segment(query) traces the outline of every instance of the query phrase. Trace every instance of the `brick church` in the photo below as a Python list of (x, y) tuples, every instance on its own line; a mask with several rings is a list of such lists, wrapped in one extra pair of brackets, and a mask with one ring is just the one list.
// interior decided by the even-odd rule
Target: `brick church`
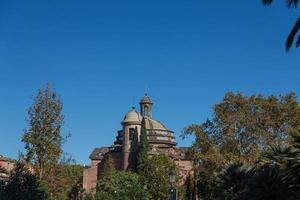
[(174, 132), (170, 130), (163, 124), (159, 121), (152, 118), (153, 103), (146, 93), (139, 103), (140, 105), (140, 113), (133, 107), (125, 116), (121, 123), (122, 129), (117, 132), (116, 139), (113, 145), (109, 147), (103, 147), (95, 148), (90, 155), (91, 162), (91, 166), (84, 170), (83, 179), (83, 187), (87, 192), (91, 192), (95, 187), (97, 182), (101, 177), (101, 173), (105, 163), (109, 158), (117, 170), (130, 170), (135, 165), (137, 158), (142, 119), (144, 118), (146, 127), (149, 145), (150, 147), (149, 156), (160, 154), (164, 154), (172, 158), (179, 168), (180, 183), (183, 184), (187, 176), (192, 169), (192, 162), (185, 156), (186, 148), (180, 147), (176, 147), (177, 144), (174, 136)]

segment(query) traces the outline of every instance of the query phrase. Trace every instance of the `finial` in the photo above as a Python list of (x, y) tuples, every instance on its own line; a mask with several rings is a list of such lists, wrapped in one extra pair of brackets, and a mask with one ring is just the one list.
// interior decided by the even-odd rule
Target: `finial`
[(145, 89), (145, 96), (147, 96), (148, 89), (146, 84)]

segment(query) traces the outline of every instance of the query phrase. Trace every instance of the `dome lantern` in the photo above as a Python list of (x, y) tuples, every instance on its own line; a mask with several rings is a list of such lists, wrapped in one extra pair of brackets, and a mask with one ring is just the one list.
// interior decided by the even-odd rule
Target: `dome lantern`
[(153, 104), (151, 100), (147, 95), (147, 92), (144, 97), (141, 100), (139, 104), (140, 104), (140, 110), (141, 114), (143, 117), (147, 117), (152, 118), (152, 106)]

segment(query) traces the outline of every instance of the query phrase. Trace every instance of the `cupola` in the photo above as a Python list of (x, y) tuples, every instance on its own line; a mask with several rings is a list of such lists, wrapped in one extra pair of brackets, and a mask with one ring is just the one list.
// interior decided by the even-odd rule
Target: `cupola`
[(152, 118), (152, 106), (153, 104), (151, 100), (147, 95), (146, 93), (145, 95), (141, 100), (139, 104), (140, 104), (140, 110), (141, 114), (143, 117), (147, 117)]

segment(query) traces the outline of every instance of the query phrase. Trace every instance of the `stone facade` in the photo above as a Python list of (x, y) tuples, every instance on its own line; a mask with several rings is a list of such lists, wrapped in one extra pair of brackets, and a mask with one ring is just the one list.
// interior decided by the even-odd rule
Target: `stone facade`
[(4, 157), (0, 155), (0, 168), (2, 168), (8, 171), (11, 171), (15, 166), (15, 161), (11, 159)]
[[(9, 172), (14, 169), (15, 165), (15, 161), (14, 160), (0, 155), (0, 168), (4, 169), (7, 172)], [(1, 173), (0, 171), (0, 179), (4, 179), (7, 178), (8, 174), (6, 173)]]
[(172, 158), (179, 168), (180, 184), (183, 184), (187, 176), (192, 169), (192, 162), (186, 158), (186, 148), (175, 147), (177, 144), (173, 132), (165, 127), (160, 121), (153, 119), (152, 112), (153, 103), (149, 97), (146, 95), (140, 100), (140, 112), (136, 111), (134, 107), (126, 114), (121, 124), (123, 128), (118, 131), (115, 142), (112, 146), (108, 147), (95, 148), (89, 157), (91, 160), (91, 166), (84, 170), (83, 183), (83, 187), (87, 192), (91, 192), (95, 188), (97, 180), (101, 179), (101, 175), (105, 163), (109, 160), (117, 170), (131, 170), (136, 164), (140, 138), (141, 125), (142, 119), (145, 119), (145, 124), (150, 147), (149, 156), (160, 154), (164, 154), (169, 156)]

